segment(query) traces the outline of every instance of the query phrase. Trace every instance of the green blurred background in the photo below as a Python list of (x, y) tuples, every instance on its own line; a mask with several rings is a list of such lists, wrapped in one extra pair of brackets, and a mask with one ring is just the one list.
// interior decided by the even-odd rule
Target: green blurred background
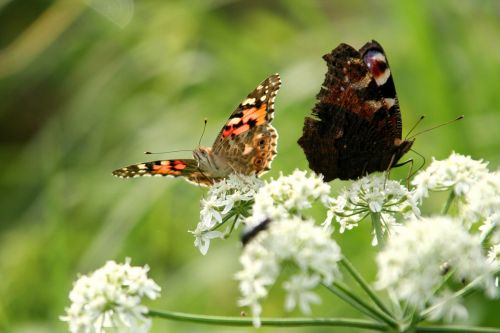
[[(36, 0), (0, 0), (0, 150), (1, 162), (0, 251), (0, 332), (67, 332), (67, 325), (57, 320), (68, 304), (68, 292), (77, 274), (92, 271), (108, 260), (131, 257), (133, 264), (150, 264), (152, 277), (163, 287), (162, 299), (149, 303), (153, 308), (216, 315), (239, 315), (237, 285), (232, 276), (237, 271), (240, 248), (236, 238), (214, 242), (205, 258), (193, 246), (193, 237), (186, 231), (194, 229), (199, 217), (199, 201), (206, 191), (178, 179), (151, 178), (123, 180), (110, 176), (112, 169), (148, 159), (141, 152), (196, 148), (205, 117), (209, 120), (202, 144), (209, 145), (230, 113), (243, 97), (268, 75), (278, 71), (282, 76), (283, 86), (277, 98), (274, 125), (280, 133), (279, 153), (267, 178), (308, 166), (296, 142), (301, 133), (303, 117), (309, 113), (327, 68), (321, 57), (343, 41), (358, 48), (372, 38), (382, 43), (388, 55), (399, 96), (405, 133), (422, 114), (427, 116), (420, 130), (465, 114), (465, 120), (419, 136), (413, 148), (428, 159), (447, 157), (452, 150), (488, 160), (493, 170), (500, 162), (500, 1), (465, 0), (461, 1), (313, 1), (309, 0), (269, 1), (196, 0), (180, 1), (127, 0), (61, 1)], [(368, 225), (336, 237), (348, 257), (373, 281), (375, 271)], [(485, 301), (481, 295), (474, 295), (466, 300), (471, 314), (467, 324), (500, 326), (500, 302)], [(155, 319), (153, 332), (234, 332), (234, 328), (211, 327)], [(322, 291), (323, 305), (314, 307), (314, 315), (335, 316), (359, 316), (339, 300)], [(265, 316), (284, 316), (281, 288), (276, 288), (264, 305)], [(273, 329), (261, 332), (333, 332), (329, 328)], [(393, 177), (404, 177), (408, 170), (394, 170)], [(190, 157), (189, 152), (168, 155), (168, 157)], [(239, 327), (238, 332), (254, 330)], [(334, 189), (343, 185), (333, 181)], [(335, 332), (353, 332), (350, 328)]]

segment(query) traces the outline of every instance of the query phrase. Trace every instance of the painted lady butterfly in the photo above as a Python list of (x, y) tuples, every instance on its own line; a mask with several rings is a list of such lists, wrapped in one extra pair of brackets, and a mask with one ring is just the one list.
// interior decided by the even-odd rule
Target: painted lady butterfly
[(355, 179), (376, 171), (385, 171), (396, 166), (399, 160), (412, 146), (414, 140), (402, 140), (402, 128), (401, 115), (394, 84), (388, 62), (381, 45), (374, 40), (365, 44), (359, 51), (346, 44), (341, 44), (330, 53), (323, 56), (328, 67), (324, 82), (317, 96), (318, 100), (312, 112), (312, 117), (305, 117), (303, 135), (298, 141), (308, 160), (310, 168), (316, 172), (324, 175), (325, 182), (335, 179)]
[(247, 175), (254, 173), (259, 175), (270, 169), (271, 163), (276, 153), (278, 133), (270, 124), (274, 114), (274, 101), (281, 84), (280, 75), (275, 73), (257, 86), (239, 105), (229, 118), (217, 137), (212, 147), (199, 147), (193, 150), (193, 159), (177, 159), (146, 162), (125, 167), (113, 171), (113, 175), (124, 178), (144, 176), (164, 176), (185, 177), (185, 179), (198, 185), (208, 186), (223, 179), (232, 173), (239, 173)]

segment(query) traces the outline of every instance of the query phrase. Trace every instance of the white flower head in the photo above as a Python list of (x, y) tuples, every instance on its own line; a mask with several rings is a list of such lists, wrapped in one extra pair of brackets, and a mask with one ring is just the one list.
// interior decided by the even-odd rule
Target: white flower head
[(195, 236), (195, 240), (194, 243), (195, 247), (197, 247), (202, 255), (206, 255), (208, 251), (210, 243), (211, 240), (217, 238), (224, 238), (224, 233), (220, 231), (214, 230), (208, 230), (200, 228), (200, 223), (195, 231), (188, 231), (191, 233)]
[(480, 238), (476, 235), (470, 235), (460, 222), (447, 217), (434, 217), (410, 221), (398, 230), (397, 234), (390, 238), (386, 246), (377, 256), (378, 273), (376, 286), (380, 289), (386, 289), (398, 300), (407, 302), (418, 309), (422, 309), (426, 302), (440, 295), (432, 295), (443, 280), (445, 273), (444, 267), (448, 267), (452, 274), (452, 278), (461, 283), (465, 281), (471, 281), (482, 276), (482, 286), (489, 296), (495, 295), (492, 266), (482, 252)]
[(470, 190), (465, 195), (464, 201), (460, 208), (461, 213), (467, 225), (469, 225), (482, 219), (486, 223), (500, 225), (500, 172), (496, 172), (483, 174), (481, 178), (471, 185)]
[(453, 152), (446, 160), (437, 160), (433, 159), (432, 163), (424, 170), (418, 173), (412, 181), (412, 185), (416, 186), (415, 199), (420, 200), (428, 196), (430, 191), (443, 191), (452, 190), (458, 198), (466, 194), (474, 183), (488, 172), (487, 163), (480, 160), (473, 160), (470, 156), (466, 156), (459, 154)]
[(286, 216), (300, 215), (304, 210), (310, 208), (315, 200), (319, 200), (325, 204), (328, 199), (328, 195), (330, 191), (330, 186), (324, 182), (322, 177), (312, 173), (308, 176), (306, 171), (296, 170), (291, 175), (287, 176), (282, 175), (276, 180), (273, 179), (267, 183), (260, 189), (255, 197), (255, 202), (253, 209), (252, 217), (246, 220), (244, 223), (251, 227), (267, 219), (275, 220), (280, 219)]
[[(195, 245), (203, 255), (207, 253), (211, 239), (216, 238), (223, 238), (224, 233), (214, 230), (220, 227), (225, 220), (234, 216), (234, 222), (235, 226), (243, 220), (243, 215), (239, 214), (240, 211), (248, 211), (258, 190), (264, 183), (254, 175), (250, 175), (230, 174), (227, 178), (212, 185), (209, 190), (206, 198), (201, 201), (200, 221), (195, 230), (190, 232), (196, 236)], [(227, 230), (232, 230), (232, 227)]]
[(396, 181), (386, 179), (384, 175), (369, 175), (354, 182), (337, 197), (331, 200), (328, 215), (323, 225), (330, 226), (333, 219), (340, 224), (340, 231), (341, 233), (358, 225), (361, 220), (373, 213), (379, 214), (384, 227), (383, 231), (389, 231), (394, 227), (399, 225), (398, 218), (407, 219), (419, 216), (420, 212), (412, 195), (406, 188)]
[(244, 248), (240, 261), (242, 268), (236, 275), (239, 284), (242, 297), (239, 301), (239, 306), (250, 306), (254, 320), (254, 326), (260, 326), (260, 314), (262, 310), (260, 301), (268, 295), (269, 290), (275, 282), (284, 265), (295, 267), (297, 272), (287, 281), (282, 284), (287, 293), (285, 305), (286, 310), (291, 310), (298, 305), (301, 310), (307, 314), (310, 310), (310, 304), (319, 303), (320, 299), (312, 290), (321, 282), (331, 284), (339, 275), (337, 262), (341, 259), (340, 247), (330, 237), (329, 233), (309, 220), (304, 221), (296, 216), (269, 222), (268, 226), (252, 238)]
[(71, 332), (76, 333), (133, 332), (147, 332), (151, 325), (151, 320), (144, 315), (148, 312), (148, 308), (140, 303), (144, 296), (155, 300), (159, 295), (161, 289), (153, 280), (147, 277), (148, 267), (130, 266), (130, 259), (127, 259), (124, 264), (118, 264), (113, 261), (108, 261), (103, 267), (88, 275), (81, 276), (75, 283), (69, 297), (71, 301), (70, 307), (66, 309), (66, 315), (61, 317), (62, 321), (67, 321)]

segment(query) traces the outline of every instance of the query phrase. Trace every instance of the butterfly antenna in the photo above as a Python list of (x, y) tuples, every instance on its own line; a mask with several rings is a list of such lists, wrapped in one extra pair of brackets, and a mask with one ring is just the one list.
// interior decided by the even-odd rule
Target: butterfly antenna
[(438, 128), (449, 124), (462, 119), (465, 117), (462, 115), (458, 117), (457, 118), (439, 125), (435, 126), (417, 133), (408, 138), (409, 139), (411, 139), (419, 135), (424, 133)]
[(404, 140), (406, 140), (408, 137), (412, 132), (421, 122), (425, 117), (423, 114), (412, 127), (408, 133), (406, 135)]
[(184, 152), (192, 152), (192, 150), (171, 150), (173, 151), (157, 152), (146, 151), (143, 153), (147, 155), (154, 154), (165, 154), (169, 153)]
[(423, 155), (419, 153), (415, 150), (414, 149), (410, 149), (410, 151), (411, 151), (417, 155), (422, 159), (422, 164), (413, 172), (408, 176), (408, 179), (410, 179), (423, 168), (426, 163), (426, 159)]
[(204, 120), (204, 123), (203, 130), (198, 143), (198, 147), (200, 147), (202, 139), (204, 135), (206, 129), (207, 123), (208, 121), (206, 117)]

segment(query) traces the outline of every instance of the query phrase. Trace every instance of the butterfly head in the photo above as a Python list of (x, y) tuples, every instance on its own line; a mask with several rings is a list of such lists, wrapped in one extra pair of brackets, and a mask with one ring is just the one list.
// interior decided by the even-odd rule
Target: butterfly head
[(199, 169), (207, 175), (214, 177), (218, 177), (223, 178), (227, 176), (231, 171), (230, 166), (219, 156), (213, 152), (212, 148), (208, 147), (197, 147), (193, 152), (193, 158), (197, 161)]
[(199, 165), (204, 165), (208, 164), (211, 158), (212, 153), (212, 149), (209, 147), (201, 147), (201, 146), (193, 150), (193, 155), (194, 159), (198, 161)]

